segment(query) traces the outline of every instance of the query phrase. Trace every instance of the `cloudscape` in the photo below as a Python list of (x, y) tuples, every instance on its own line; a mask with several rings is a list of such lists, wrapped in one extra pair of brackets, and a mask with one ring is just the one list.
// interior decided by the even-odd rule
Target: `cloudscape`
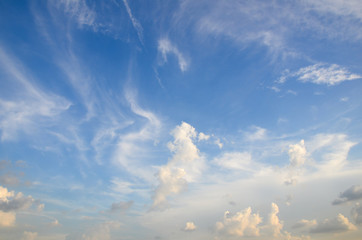
[(247, 1), (196, 0), (155, 1), (121, 0), (100, 1), (90, 0), (0, 1), (0, 240), (43, 240), (234, 240), (239, 239), (272, 240), (356, 240), (362, 238), (362, 5), (360, 0)]

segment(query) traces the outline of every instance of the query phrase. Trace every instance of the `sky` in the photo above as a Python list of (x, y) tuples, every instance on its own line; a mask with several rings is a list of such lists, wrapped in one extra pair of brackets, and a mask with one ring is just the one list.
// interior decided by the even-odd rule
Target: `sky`
[(362, 5), (361, 0), (245, 1), (185, 0), (165, 1), (112, 0), (106, 1), (77, 0), (13, 1), (0, 0), (0, 240), (139, 240), (144, 239), (167, 240), (233, 240), (237, 239), (276, 240), (356, 240), (362, 237)]

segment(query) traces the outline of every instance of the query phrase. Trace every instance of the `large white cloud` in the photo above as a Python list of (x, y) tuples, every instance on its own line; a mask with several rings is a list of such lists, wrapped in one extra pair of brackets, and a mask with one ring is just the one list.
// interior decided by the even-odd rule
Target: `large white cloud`
[(198, 135), (194, 127), (182, 121), (181, 125), (177, 126), (171, 133), (174, 137), (174, 141), (168, 143), (168, 148), (173, 154), (173, 156), (166, 165), (161, 167), (158, 174), (159, 183), (155, 191), (153, 198), (153, 209), (164, 208), (167, 204), (167, 197), (171, 194), (176, 194), (186, 189), (187, 182), (193, 182), (200, 176), (205, 165), (204, 160), (194, 142), (196, 142)]

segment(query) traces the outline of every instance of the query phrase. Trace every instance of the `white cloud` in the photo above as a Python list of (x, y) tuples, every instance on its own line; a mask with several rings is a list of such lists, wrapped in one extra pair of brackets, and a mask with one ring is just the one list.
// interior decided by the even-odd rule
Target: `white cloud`
[(204, 141), (205, 139), (205, 141), (209, 140), (210, 136), (210, 135), (205, 134), (201, 132), (200, 132), (198, 136), (198, 141)]
[(185, 190), (188, 182), (193, 182), (200, 176), (204, 166), (204, 158), (201, 156), (197, 147), (194, 143), (197, 139), (198, 134), (192, 126), (182, 121), (181, 125), (177, 126), (171, 133), (174, 137), (174, 141), (168, 143), (168, 148), (173, 154), (173, 156), (166, 165), (161, 167), (158, 174), (159, 183), (155, 191), (153, 198), (153, 209), (162, 209), (167, 207), (167, 197), (172, 194), (177, 194)]
[(315, 227), (311, 228), (310, 232), (313, 233), (333, 233), (344, 232), (358, 229), (356, 227), (356, 226), (351, 223), (346, 217), (341, 214), (337, 214), (339, 215), (335, 218), (331, 219), (326, 219), (322, 222), (317, 224)]
[(221, 156), (214, 159), (213, 162), (218, 165), (224, 168), (238, 170), (244, 170), (251, 171), (253, 170), (251, 165), (252, 161), (252, 157), (250, 153), (248, 152), (228, 152), (221, 155)]
[(340, 193), (339, 198), (333, 201), (333, 205), (337, 205), (352, 201), (358, 200), (362, 199), (362, 186), (358, 185), (353, 185), (355, 186), (352, 186), (346, 190), (344, 192)]
[(186, 222), (186, 226), (182, 229), (185, 231), (195, 231), (197, 229), (196, 225), (192, 222)]
[(38, 234), (37, 232), (32, 232), (24, 231), (23, 235), (22, 240), (35, 240), (37, 238)]
[(96, 12), (89, 8), (86, 1), (84, 0), (60, 0), (62, 1), (57, 1), (57, 5), (60, 7), (64, 8), (64, 12), (67, 14), (76, 21), (79, 27), (83, 27), (83, 25), (90, 26), (96, 29), (97, 28), (96, 23)]
[(361, 79), (362, 77), (361, 75), (351, 73), (347, 69), (336, 64), (325, 64), (319, 63), (317, 64), (308, 66), (300, 69), (296, 72), (290, 74), (289, 76), (296, 77), (299, 81), (304, 82), (309, 82), (317, 84), (325, 84), (331, 86), (336, 85), (342, 82), (352, 80)]
[(233, 215), (227, 210), (224, 214), (224, 218), (222, 222), (216, 222), (216, 229), (219, 233), (233, 236), (237, 236), (241, 237), (245, 236), (249, 237), (254, 236), (260, 236), (260, 228), (258, 225), (262, 222), (262, 218), (257, 214), (253, 213), (250, 207), (242, 211), (238, 212)]
[(299, 167), (303, 165), (305, 163), (307, 155), (307, 151), (305, 147), (304, 140), (301, 140), (300, 143), (299, 143), (292, 145), (289, 146), (289, 150), (288, 152), (291, 166), (294, 167)]
[(128, 4), (127, 0), (123, 0), (123, 2), (126, 8), (128, 14), (131, 20), (132, 24), (136, 31), (139, 39), (142, 44), (143, 44), (143, 30), (142, 26), (139, 22), (133, 15), (131, 10)]
[(183, 72), (184, 72), (188, 69), (189, 65), (189, 62), (179, 50), (179, 49), (170, 42), (169, 39), (165, 38), (163, 38), (158, 41), (158, 50), (162, 55), (163, 61), (166, 62), (167, 62), (167, 55), (171, 53), (172, 54), (176, 56), (178, 60), (180, 70)]
[(214, 145), (215, 143), (219, 148), (220, 149), (224, 148), (223, 147), (223, 144), (219, 138), (218, 138), (214, 141)]
[(253, 132), (251, 132), (245, 133), (245, 136), (246, 140), (251, 141), (263, 140), (267, 138), (266, 137), (267, 130), (263, 128), (257, 126), (253, 126), (252, 128)]
[(281, 231), (283, 228), (283, 222), (280, 221), (278, 215), (279, 211), (279, 207), (274, 203), (272, 203), (271, 207), (271, 212), (269, 215), (269, 221), (267, 227), (268, 230), (271, 231), (272, 235), (275, 237), (277, 237), (281, 235)]
[(356, 224), (362, 224), (362, 207), (360, 203), (356, 203), (354, 207), (352, 208), (351, 213), (352, 217)]

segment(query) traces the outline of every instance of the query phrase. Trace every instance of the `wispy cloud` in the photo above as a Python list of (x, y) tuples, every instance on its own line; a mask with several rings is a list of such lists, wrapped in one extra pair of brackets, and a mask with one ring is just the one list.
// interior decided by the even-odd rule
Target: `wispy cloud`
[(8, 76), (4, 81), (11, 83), (17, 83), (17, 93), (6, 99), (4, 94), (0, 101), (0, 127), (2, 131), (1, 137), (2, 141), (16, 139), (17, 132), (21, 130), (27, 133), (31, 132), (39, 127), (44, 120), (53, 120), (68, 109), (72, 105), (69, 101), (61, 97), (51, 93), (46, 92), (37, 87), (31, 76), (32, 76), (18, 60), (7, 53), (0, 46), (0, 60), (3, 70), (7, 72)]
[(313, 233), (332, 233), (345, 232), (355, 230), (357, 230), (357, 227), (350, 222), (348, 218), (347, 218), (341, 214), (338, 214), (338, 216), (332, 219), (326, 219), (322, 222), (318, 223), (315, 227), (311, 228), (310, 232)]
[(355, 186), (352, 186), (340, 194), (339, 198), (333, 201), (332, 205), (337, 205), (352, 201), (358, 200), (362, 199), (362, 186), (357, 185), (353, 185)]
[(167, 62), (167, 55), (171, 54), (175, 55), (178, 61), (180, 70), (183, 72), (187, 70), (189, 66), (190, 63), (189, 62), (174, 44), (170, 42), (170, 40), (166, 38), (161, 38), (158, 42), (158, 50), (162, 55), (163, 62)]
[(347, 69), (336, 64), (323, 64), (319, 63), (314, 65), (308, 66), (300, 69), (296, 72), (289, 75), (295, 77), (302, 82), (309, 82), (317, 84), (325, 84), (331, 86), (336, 85), (342, 82), (352, 80), (361, 79), (362, 75), (354, 74), (348, 71)]
[(133, 26), (135, 29), (137, 33), (139, 39), (142, 45), (144, 44), (143, 34), (143, 30), (142, 26), (138, 20), (134, 17), (127, 1), (128, 0), (123, 0), (123, 2), (124, 4), (131, 21)]

